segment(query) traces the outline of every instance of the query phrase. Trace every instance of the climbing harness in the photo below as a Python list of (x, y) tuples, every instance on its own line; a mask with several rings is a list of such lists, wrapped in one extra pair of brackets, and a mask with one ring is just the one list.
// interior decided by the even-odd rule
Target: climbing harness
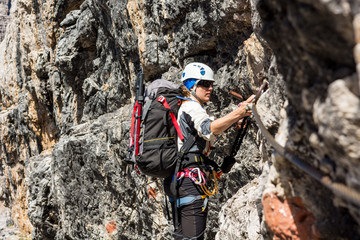
[(204, 173), (202, 173), (198, 167), (196, 168), (188, 168), (181, 171), (177, 173), (177, 181), (185, 177), (189, 177), (195, 184), (200, 185), (204, 183), (205, 185), (206, 181), (204, 177)]
[(191, 180), (197, 185), (201, 188), (205, 195), (209, 197), (212, 196), (218, 192), (218, 181), (216, 180), (220, 179), (221, 173), (216, 172), (215, 170), (211, 170), (209, 173), (205, 173), (200, 170), (201, 169), (197, 167), (195, 168), (188, 168), (184, 169), (177, 174), (177, 181), (180, 181), (182, 178), (187, 177)]
[[(180, 198), (172, 199), (171, 197), (170, 201), (176, 201), (175, 207), (177, 208), (183, 205), (188, 204), (196, 200), (200, 199), (204, 199), (203, 208), (202, 206), (202, 211), (205, 211), (208, 203), (208, 198), (219, 192), (218, 191), (218, 181), (222, 175), (222, 171), (216, 171), (209, 166), (214, 167), (214, 163), (208, 159), (208, 163), (210, 164), (205, 171), (202, 171), (200, 167), (194, 167), (186, 168), (180, 171), (178, 171), (176, 175), (177, 177), (176, 181), (172, 182), (179, 182), (183, 178), (188, 177), (195, 184), (200, 187), (204, 194), (196, 196), (188, 196)], [(177, 216), (176, 211), (174, 216), (178, 217)]]
[[(354, 189), (350, 188), (343, 184), (332, 181), (330, 177), (324, 174), (307, 163), (291, 154), (288, 150), (280, 145), (269, 132), (264, 125), (261, 120), (256, 107), (256, 103), (261, 93), (259, 93), (259, 96), (256, 96), (255, 100), (251, 107), (253, 115), (258, 126), (264, 136), (267, 140), (273, 147), (277, 153), (295, 165), (309, 175), (318, 181), (333, 192), (335, 194), (341, 197), (358, 206), (360, 206), (360, 193)], [(264, 87), (268, 84), (265, 80), (263, 83)]]

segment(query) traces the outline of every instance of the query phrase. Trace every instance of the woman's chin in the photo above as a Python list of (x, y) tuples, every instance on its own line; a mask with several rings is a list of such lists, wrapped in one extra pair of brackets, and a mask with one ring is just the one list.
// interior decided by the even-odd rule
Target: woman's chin
[(210, 97), (206, 97), (205, 99), (204, 97), (204, 103), (206, 103), (210, 101)]

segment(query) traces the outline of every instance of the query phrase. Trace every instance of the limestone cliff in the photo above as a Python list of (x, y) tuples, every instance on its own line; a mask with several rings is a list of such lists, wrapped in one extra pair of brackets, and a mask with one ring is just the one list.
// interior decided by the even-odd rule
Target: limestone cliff
[[(181, 0), (177, 1), (137, 0), (120, 1), (68, 0), (13, 0), (11, 4), (10, 19), (5, 37), (0, 46), (0, 198), (11, 210), (11, 216), (17, 226), (24, 232), (31, 232), (34, 239), (171, 239), (172, 226), (166, 217), (161, 180), (141, 177), (124, 162), (128, 143), (134, 81), (137, 71), (142, 67), (148, 82), (160, 77), (177, 82), (182, 69), (190, 61), (204, 62), (215, 70), (217, 80), (209, 110), (219, 117), (232, 110), (238, 102), (228, 94), (230, 89), (247, 97), (258, 90), (260, 76), (267, 76), (270, 88), (260, 97), (257, 107), (265, 126), (288, 151), (334, 181), (360, 193), (360, 77), (360, 3), (350, 0), (297, 0), (291, 1), (237, 0)], [(248, 132), (237, 156), (237, 162), (231, 172), (224, 176), (220, 184), (220, 193), (210, 200), (210, 211), (206, 239), (360, 239), (360, 209), (358, 203), (350, 202), (327, 188), (273, 151), (271, 144), (265, 139), (252, 118)], [(217, 139), (213, 158), (220, 163), (229, 151), (236, 133), (231, 129)]]

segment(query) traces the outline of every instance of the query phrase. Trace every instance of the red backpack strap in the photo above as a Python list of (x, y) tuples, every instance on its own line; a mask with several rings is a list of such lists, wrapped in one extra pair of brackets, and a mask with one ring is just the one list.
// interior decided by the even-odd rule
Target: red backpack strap
[(136, 100), (136, 104), (135, 102), (132, 115), (131, 124), (131, 130), (130, 134), (131, 134), (129, 147), (132, 147), (134, 144), (134, 133), (135, 125), (136, 113), (138, 105), (138, 103)]
[[(179, 138), (183, 141), (184, 137), (183, 137), (182, 133), (175, 116), (173, 112), (169, 111), (169, 113), (175, 128), (178, 134)], [(171, 110), (171, 108), (167, 102), (165, 97), (163, 96), (159, 96), (157, 99), (158, 102), (162, 103), (164, 107), (170, 110)]]

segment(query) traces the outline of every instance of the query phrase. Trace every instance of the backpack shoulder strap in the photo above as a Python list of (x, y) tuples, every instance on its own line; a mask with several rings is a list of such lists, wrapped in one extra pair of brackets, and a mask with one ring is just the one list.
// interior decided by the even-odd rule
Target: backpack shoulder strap
[[(175, 114), (173, 112), (169, 111), (170, 116), (172, 120), (174, 126), (178, 134), (179, 138), (183, 141), (184, 138), (180, 128), (177, 121)], [(171, 109), (164, 96), (159, 96), (157, 99), (158, 102), (162, 103), (164, 107), (171, 110)]]
[(180, 150), (180, 154), (179, 152), (181, 158), (188, 153), (190, 149), (195, 143), (197, 139), (197, 134), (195, 133), (191, 133), (188, 139), (187, 140), (183, 145)]

